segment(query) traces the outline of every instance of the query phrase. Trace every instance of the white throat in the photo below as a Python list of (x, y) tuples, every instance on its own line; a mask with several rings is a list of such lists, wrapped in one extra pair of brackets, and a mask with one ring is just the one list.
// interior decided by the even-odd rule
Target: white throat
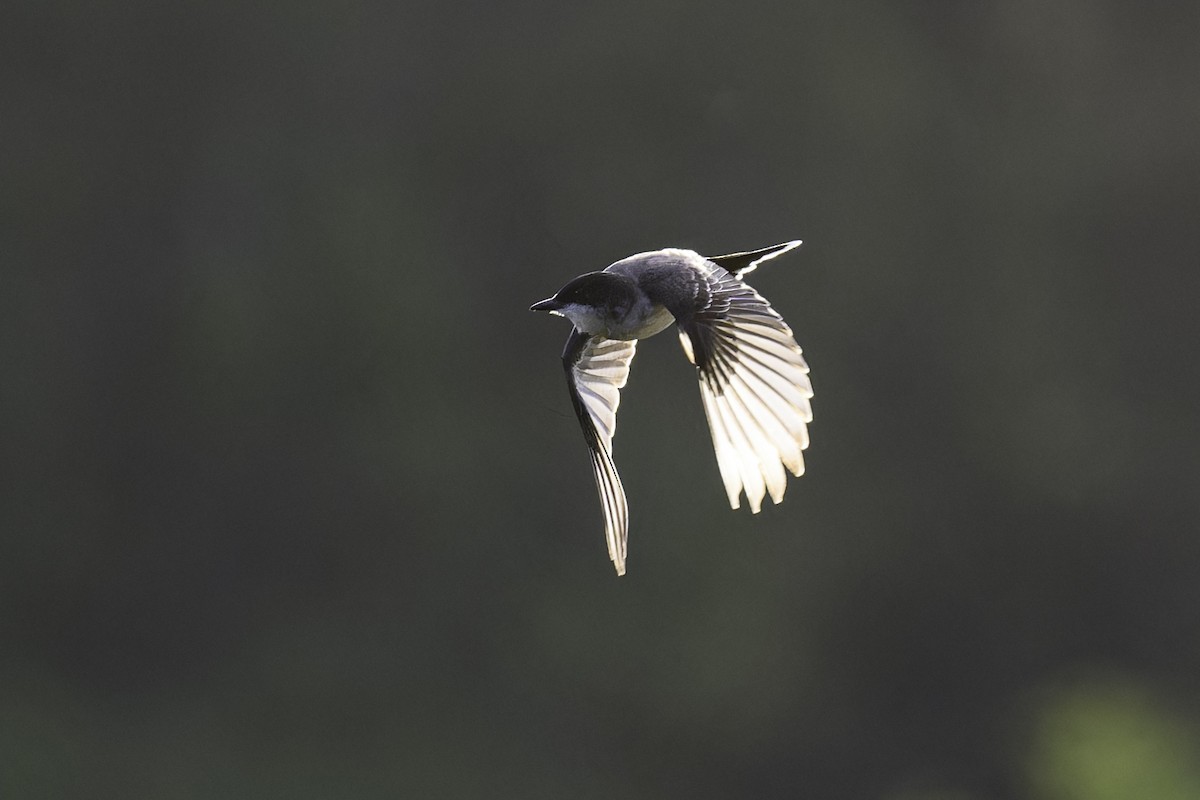
[(562, 316), (570, 320), (575, 327), (582, 332), (592, 335), (608, 336), (609, 321), (606, 316), (602, 314), (593, 306), (569, 303), (552, 313)]

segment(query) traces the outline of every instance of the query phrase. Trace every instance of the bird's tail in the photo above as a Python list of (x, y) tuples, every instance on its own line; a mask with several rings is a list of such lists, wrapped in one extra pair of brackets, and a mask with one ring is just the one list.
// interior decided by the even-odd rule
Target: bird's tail
[(752, 251), (735, 253), (721, 256), (709, 257), (707, 259), (740, 278), (745, 274), (751, 272), (762, 262), (779, 256), (801, 245), (802, 240), (795, 240)]

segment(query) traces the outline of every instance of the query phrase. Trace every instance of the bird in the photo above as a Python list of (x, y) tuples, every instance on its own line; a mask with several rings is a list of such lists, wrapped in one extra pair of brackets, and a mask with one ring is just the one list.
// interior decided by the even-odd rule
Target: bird
[(743, 279), (765, 261), (784, 255), (802, 244), (799, 239), (755, 250), (705, 258), (691, 249), (669, 248), (636, 254), (570, 280), (551, 297), (533, 304), (530, 310), (566, 317), (574, 326), (561, 355), (571, 401), (585, 438), (602, 507), (607, 548), (618, 575), (625, 575), (629, 524), (628, 502), (612, 456), (620, 391), (625, 386), (638, 342), (675, 325), (686, 357), (694, 365), (719, 470), (731, 508), (738, 510), (743, 492), (751, 511), (757, 514), (767, 493), (776, 505), (782, 501), (786, 487), (785, 469), (798, 478), (805, 470), (802, 452), (808, 447), (813, 393), (807, 364), (790, 328), (772, 306)]

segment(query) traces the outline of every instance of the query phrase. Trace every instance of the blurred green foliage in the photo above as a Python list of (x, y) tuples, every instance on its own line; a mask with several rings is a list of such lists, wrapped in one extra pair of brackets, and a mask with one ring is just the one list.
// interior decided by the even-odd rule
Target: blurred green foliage
[(1125, 798), (1144, 797), (1178, 800), (1200, 796), (1200, 738), (1193, 722), (1154, 697), (1144, 688), (1127, 680), (1092, 679), (1049, 693), (1042, 709), (1031, 744), (1030, 773), (1037, 796), (1065, 800), (1121, 800)]

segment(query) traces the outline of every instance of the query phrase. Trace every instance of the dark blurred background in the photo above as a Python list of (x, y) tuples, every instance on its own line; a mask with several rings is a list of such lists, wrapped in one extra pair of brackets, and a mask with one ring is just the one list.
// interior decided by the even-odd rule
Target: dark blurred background
[[(623, 798), (792, 797), (909, 800), (1200, 798), (1200, 450), (1197, 439), (1200, 176), (1200, 5), (1070, 1), (1006, 3), (414, 2), (8, 4), (0, 14), (0, 260), (0, 796), (119, 798)], [(728, 509), (691, 370), (671, 333), (643, 344), (625, 394), (616, 450), (633, 512), (628, 577), (617, 579), (606, 556), (598, 502), (557, 359), (569, 326), (526, 310), (569, 278), (638, 251), (682, 245), (710, 255), (793, 239), (807, 244), (752, 276), (806, 348), (817, 394), (807, 475), (758, 517)]]

